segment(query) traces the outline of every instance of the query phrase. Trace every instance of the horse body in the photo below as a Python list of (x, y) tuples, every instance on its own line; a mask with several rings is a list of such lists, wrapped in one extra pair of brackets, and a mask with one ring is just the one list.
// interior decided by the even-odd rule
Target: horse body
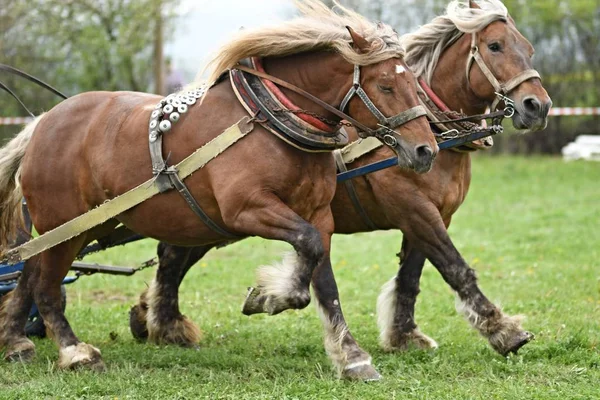
[[(340, 374), (351, 379), (379, 379), (377, 371), (371, 366), (370, 356), (358, 346), (345, 324), (329, 257), (333, 220), (330, 204), (335, 192), (335, 166), (330, 152), (307, 152), (287, 144), (260, 124), (259, 115), (248, 116), (229, 83), (217, 78), (245, 57), (262, 57), (273, 79), (283, 78), (330, 104), (326, 107), (289, 93), (289, 97), (300, 109), (315, 113), (335, 127), (340, 119), (335, 108), (340, 106), (360, 71), (361, 98), (353, 97), (348, 104), (348, 120), (353, 120), (369, 134), (393, 137), (400, 164), (422, 172), (429, 170), (438, 148), (423, 113), (419, 109), (413, 74), (403, 68), (403, 52), (395, 32), (384, 24), (374, 24), (345, 8), (336, 14), (317, 1), (307, 0), (299, 4), (306, 17), (276, 27), (241, 32), (239, 38), (228, 43), (217, 58), (214, 85), (177, 123), (172, 131), (163, 132), (163, 146), (169, 165), (174, 165), (245, 117), (254, 130), (185, 180), (193, 196), (214, 222), (236, 237), (256, 236), (290, 243), (296, 251), (280, 264), (261, 269), (260, 290), (255, 291), (256, 311), (274, 314), (290, 308), (300, 309), (309, 305), (311, 282), (325, 330), (325, 346)], [(25, 195), (34, 226), (42, 234), (137, 186), (152, 177), (152, 162), (148, 149), (148, 123), (159, 97), (131, 92), (94, 92), (70, 98), (34, 121), (0, 152), (0, 207), (13, 213), (20, 208), (21, 195)], [(60, 306), (60, 285), (76, 255), (91, 240), (102, 237), (120, 222), (138, 233), (177, 245), (200, 246), (198, 252), (232, 239), (208, 229), (173, 189), (153, 197), (101, 225), (28, 259), (15, 291), (5, 297), (0, 312), (0, 346), (5, 347), (7, 359), (31, 359), (35, 345), (24, 336), (24, 325), (33, 300), (59, 348), (59, 367), (70, 368), (82, 365), (100, 369), (105, 368), (98, 349), (77, 339)], [(173, 303), (164, 294), (165, 282), (157, 278), (147, 290), (151, 306), (145, 315), (151, 338), (158, 342), (183, 342), (194, 345), (199, 339), (199, 330), (178, 313), (169, 313)], [(10, 226), (1, 226), (0, 237), (5, 245), (12, 232)], [(164, 277), (178, 282), (184, 275), (175, 272)], [(357, 25), (357, 32), (347, 25)]]

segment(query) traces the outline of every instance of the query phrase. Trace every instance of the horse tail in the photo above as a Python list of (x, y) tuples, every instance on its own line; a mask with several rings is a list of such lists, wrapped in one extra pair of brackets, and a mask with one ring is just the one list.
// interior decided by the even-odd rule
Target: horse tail
[(33, 134), (38, 124), (44, 115), (42, 114), (26, 125), (24, 129), (4, 146), (0, 151), (0, 247), (5, 248), (13, 242), (18, 227), (24, 225), (21, 203), (23, 195), (20, 183), (20, 178), (22, 161)]

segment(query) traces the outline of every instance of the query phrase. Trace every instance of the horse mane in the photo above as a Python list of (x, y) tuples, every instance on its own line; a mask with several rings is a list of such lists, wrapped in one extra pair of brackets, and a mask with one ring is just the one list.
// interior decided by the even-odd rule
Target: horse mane
[[(212, 67), (208, 82), (215, 82), (221, 73), (235, 66), (239, 60), (249, 57), (262, 57), (285, 56), (310, 51), (335, 51), (350, 63), (361, 65), (374, 64), (395, 57), (403, 57), (404, 52), (397, 34), (389, 25), (371, 22), (361, 15), (341, 5), (336, 0), (334, 8), (329, 8), (319, 0), (294, 0), (301, 16), (278, 25), (240, 31), (232, 40), (225, 44), (208, 64), (207, 68)], [(372, 45), (368, 52), (360, 53), (353, 49), (347, 25), (362, 36)]]
[(466, 33), (472, 33), (480, 31), (493, 22), (499, 20), (508, 21), (508, 12), (501, 0), (479, 0), (478, 5), (482, 8), (470, 8), (468, 1), (464, 2), (453, 0), (449, 4), (444, 15), (436, 17), (429, 23), (420, 27), (416, 32), (403, 35), (400, 40), (404, 47), (406, 54), (404, 59), (417, 77), (423, 77), (429, 85), (439, 59), (444, 50)]

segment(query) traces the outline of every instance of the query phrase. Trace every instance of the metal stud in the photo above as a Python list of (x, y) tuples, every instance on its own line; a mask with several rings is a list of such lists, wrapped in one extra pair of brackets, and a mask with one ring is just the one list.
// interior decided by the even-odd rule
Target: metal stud
[(151, 141), (152, 143), (156, 141), (158, 136), (156, 131), (152, 131), (149, 136), (150, 143)]
[(164, 103), (164, 100), (161, 100), (155, 107), (155, 109), (159, 109), (163, 107)]
[(172, 112), (169, 116), (169, 120), (174, 123), (178, 121), (180, 118), (180, 114), (177, 112)]
[(164, 120), (160, 122), (159, 127), (160, 131), (162, 132), (166, 132), (170, 131), (172, 126), (170, 121), (168, 120)]
[(162, 114), (162, 112), (161, 111), (157, 109), (158, 110), (154, 110), (151, 115), (151, 119), (155, 119), (161, 116)]
[(192, 97), (193, 98), (186, 98), (188, 99), (184, 102), (189, 106), (190, 106), (196, 103), (196, 99)]
[(188, 110), (188, 106), (185, 104), (181, 104), (177, 109), (177, 111), (181, 114), (183, 114), (187, 112)]
[(169, 113), (173, 112), (174, 108), (173, 105), (169, 104), (168, 104), (164, 106), (163, 111), (165, 114), (169, 114)]
[(150, 129), (155, 129), (158, 125), (158, 123), (156, 119), (152, 119), (154, 120), (151, 120), (149, 125)]
[(177, 107), (182, 104), (180, 100), (177, 98), (176, 98), (172, 101), (171, 105), (176, 108)]

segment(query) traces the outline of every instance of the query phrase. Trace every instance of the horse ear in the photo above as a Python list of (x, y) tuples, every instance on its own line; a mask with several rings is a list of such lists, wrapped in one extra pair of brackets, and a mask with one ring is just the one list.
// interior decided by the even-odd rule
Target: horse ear
[(473, 9), (480, 9), (480, 6), (473, 0), (469, 0), (469, 7)]
[(361, 53), (367, 53), (371, 47), (369, 42), (362, 36), (355, 31), (349, 26), (345, 26), (349, 32), (352, 39), (353, 47), (358, 51)]

